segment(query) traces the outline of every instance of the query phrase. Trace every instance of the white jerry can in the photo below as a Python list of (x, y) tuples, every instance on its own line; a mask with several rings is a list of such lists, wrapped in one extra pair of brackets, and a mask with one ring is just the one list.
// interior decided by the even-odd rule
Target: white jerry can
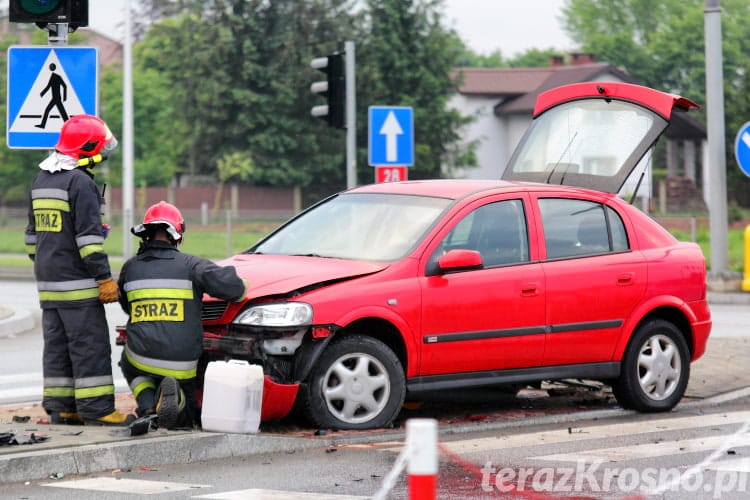
[(262, 367), (258, 365), (251, 365), (246, 360), (210, 361), (205, 372), (201, 420), (203, 430), (208, 431), (238, 433), (257, 433), (260, 423), (263, 385), (264, 377)]

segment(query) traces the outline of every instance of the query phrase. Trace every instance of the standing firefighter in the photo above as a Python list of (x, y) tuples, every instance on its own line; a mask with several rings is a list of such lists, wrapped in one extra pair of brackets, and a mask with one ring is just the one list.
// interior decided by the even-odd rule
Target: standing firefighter
[(201, 320), (202, 297), (204, 292), (223, 300), (240, 301), (246, 296), (246, 285), (233, 267), (221, 267), (208, 260), (179, 252), (177, 247), (183, 240), (185, 225), (181, 212), (171, 204), (162, 201), (147, 209), (142, 223), (133, 227), (130, 232), (143, 239), (137, 254), (125, 263), (119, 277), (120, 303), (129, 317), (127, 325), (127, 339), (120, 365), (138, 404), (137, 414), (141, 417), (156, 413), (158, 417), (158, 425), (165, 428), (190, 427), (195, 423), (195, 393), (198, 362), (202, 352), (203, 330)]
[(103, 199), (93, 179), (92, 168), (116, 148), (117, 142), (105, 123), (95, 116), (77, 114), (64, 123), (54, 152), (39, 165), (41, 170), (33, 182), (30, 194), (29, 223), (25, 232), (25, 242), (34, 267), (41, 307), (44, 342), (43, 365), (43, 407), (50, 416), (50, 423), (113, 425), (129, 425), (135, 417), (115, 411), (109, 331), (103, 304), (118, 301), (118, 288), (112, 278), (108, 258), (103, 249), (105, 230), (101, 218)]

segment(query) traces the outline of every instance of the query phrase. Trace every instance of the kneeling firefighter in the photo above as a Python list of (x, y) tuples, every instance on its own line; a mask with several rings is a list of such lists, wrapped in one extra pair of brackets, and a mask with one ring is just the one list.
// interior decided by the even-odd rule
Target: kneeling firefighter
[(117, 141), (103, 120), (92, 115), (75, 115), (63, 123), (55, 151), (39, 164), (40, 170), (32, 185), (30, 193), (29, 221), (24, 235), (28, 254), (33, 261), (42, 314), (42, 324), (44, 339), (43, 366), (43, 407), (50, 416), (50, 423), (113, 425), (129, 425), (135, 417), (115, 411), (109, 330), (103, 304), (118, 301), (118, 288), (112, 277), (108, 259), (103, 246), (108, 227), (102, 223), (101, 214), (104, 200), (94, 181), (92, 169), (117, 147)]
[(184, 241), (185, 223), (180, 211), (173, 205), (162, 201), (147, 209), (142, 223), (134, 226), (130, 231), (143, 239), (137, 254), (124, 264), (119, 276), (120, 302), (128, 317), (126, 329), (127, 337), (120, 364), (123, 373), (137, 401), (139, 417), (157, 414), (159, 427), (170, 429), (192, 427), (196, 422), (195, 392), (198, 362), (202, 352), (203, 327), (201, 322), (202, 296), (204, 292), (216, 298), (238, 302), (244, 298), (247, 290), (245, 281), (239, 277), (233, 267), (221, 267), (208, 260), (180, 252), (177, 247)]

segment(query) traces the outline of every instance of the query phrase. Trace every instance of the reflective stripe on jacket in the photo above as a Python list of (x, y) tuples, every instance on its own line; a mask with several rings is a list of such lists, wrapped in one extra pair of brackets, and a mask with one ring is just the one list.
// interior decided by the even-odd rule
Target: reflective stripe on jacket
[(40, 171), (32, 184), (24, 242), (28, 253), (34, 258), (34, 268), (42, 307), (77, 307), (83, 304), (99, 302), (97, 281), (111, 277), (108, 257), (104, 252), (101, 214), (103, 199), (91, 176), (81, 168), (56, 172)]

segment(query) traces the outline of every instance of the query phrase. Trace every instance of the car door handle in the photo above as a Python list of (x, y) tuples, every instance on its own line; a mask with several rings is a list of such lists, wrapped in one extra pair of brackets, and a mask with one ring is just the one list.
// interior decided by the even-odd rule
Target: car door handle
[(537, 283), (527, 283), (522, 285), (521, 294), (523, 296), (534, 296), (538, 295), (538, 288), (539, 288)]
[(622, 273), (618, 275), (617, 280), (618, 285), (628, 285), (632, 284), (634, 273), (630, 272), (626, 272), (628, 273)]

